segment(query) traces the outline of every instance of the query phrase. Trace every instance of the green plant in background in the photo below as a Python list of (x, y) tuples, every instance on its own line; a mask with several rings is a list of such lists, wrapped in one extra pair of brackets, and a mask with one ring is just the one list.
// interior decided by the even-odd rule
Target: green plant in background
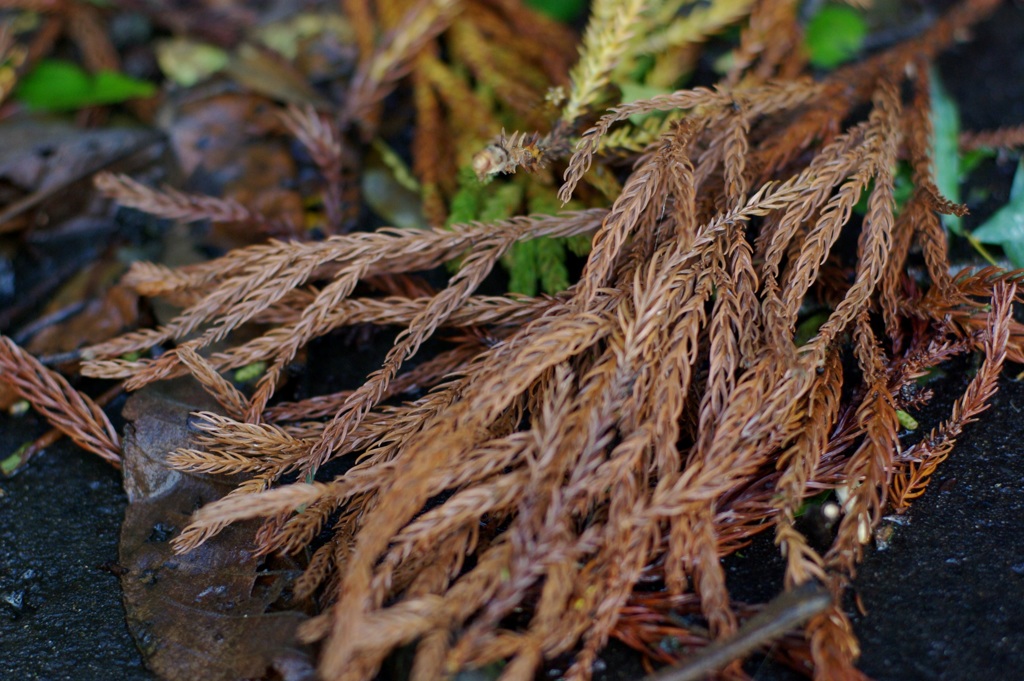
[(1015, 268), (1024, 268), (1024, 156), (1019, 161), (1013, 181), (1008, 202), (971, 234), (979, 243), (999, 245)]
[(583, 15), (588, 3), (584, 0), (526, 0), (525, 4), (557, 21), (566, 22), (571, 22), (577, 20)]
[[(959, 145), (960, 120), (957, 106), (944, 87), (937, 71), (933, 68), (929, 76), (932, 111), (933, 139), (933, 157), (935, 161), (935, 171), (936, 185), (942, 194), (953, 202), (960, 202), (961, 167)], [(953, 233), (963, 237), (962, 218), (956, 215), (943, 215), (941, 219), (944, 226)]]
[(912, 431), (919, 428), (919, 422), (909, 413), (903, 410), (897, 410), (896, 415), (900, 426), (907, 430)]
[(813, 66), (824, 69), (832, 69), (854, 58), (860, 50), (867, 33), (867, 25), (861, 13), (854, 8), (844, 5), (825, 5), (812, 17), (805, 30), (804, 47)]
[[(951, 200), (957, 202), (961, 201), (960, 186), (980, 162), (995, 155), (994, 150), (982, 148), (961, 152), (959, 142), (961, 129), (958, 109), (956, 103), (945, 89), (937, 72), (933, 70), (930, 77), (931, 87), (933, 138), (936, 184), (939, 190)], [(998, 245), (1015, 268), (1024, 267), (1024, 172), (1018, 164), (1008, 203), (971, 232), (964, 231), (961, 217), (954, 215), (942, 215), (943, 224), (951, 233), (967, 239), (979, 254), (995, 266), (996, 261), (983, 245)]]
[[(541, 185), (528, 174), (519, 174), (502, 182), (489, 183), (481, 182), (469, 166), (459, 171), (459, 188), (452, 198), (447, 225), (478, 221), (489, 222), (507, 219), (520, 213), (524, 205), (531, 214), (556, 214), (563, 210), (553, 188)], [(501, 261), (509, 275), (508, 291), (532, 296), (540, 292), (554, 294), (569, 287), (569, 273), (566, 260), (568, 252), (584, 256), (589, 250), (589, 237), (560, 239), (547, 237), (515, 243)]]
[(265, 362), (262, 361), (249, 364), (234, 371), (233, 378), (236, 383), (244, 384), (253, 382), (261, 376), (265, 371), (267, 366)]
[[(697, 63), (700, 43), (734, 25), (748, 15), (754, 0), (720, 0), (706, 4), (690, 0), (673, 0), (662, 3), (595, 1), (590, 10), (602, 19), (602, 30), (585, 33), (581, 50), (586, 55), (568, 75), (571, 82), (547, 81), (529, 112), (502, 97), (516, 71), (473, 70), (474, 52), (468, 49), (461, 54), (474, 78), (465, 82), (466, 69), (449, 67), (425, 57), (417, 65), (425, 83), (418, 109), (425, 120), (430, 118), (430, 107), (439, 102), (449, 109), (453, 122), (464, 117), (466, 121), (486, 119), (509, 130), (548, 130), (534, 135), (501, 135), (498, 139), (474, 138), (470, 126), (456, 126), (450, 131), (458, 149), (486, 149), (471, 159), (456, 158), (455, 183), (448, 184), (431, 170), (445, 164), (416, 162), (429, 156), (424, 147), (413, 144), (413, 169), (419, 177), (427, 222), (435, 225), (440, 214), (446, 224), (505, 219), (522, 213), (553, 214), (572, 208), (583, 208), (622, 192), (612, 167), (597, 163), (584, 179), (591, 189), (567, 207), (555, 196), (556, 180), (590, 117), (604, 105), (638, 100), (672, 92), (685, 85)], [(568, 254), (586, 255), (589, 241), (585, 235), (571, 239), (544, 238), (515, 244), (501, 260), (509, 276), (509, 291), (530, 295), (557, 292), (569, 286)], [(679, 112), (644, 112), (630, 118), (633, 125), (613, 130), (602, 143), (601, 151), (613, 150), (619, 156), (640, 152), (682, 118)], [(566, 23), (582, 15), (585, 3), (575, 0), (540, 2), (526, 3), (547, 17)], [(518, 166), (533, 171), (487, 183), (499, 174), (513, 173)], [(465, 35), (453, 29), (451, 46), (465, 46)], [(534, 89), (540, 81), (523, 82)], [(437, 198), (448, 199), (439, 208)]]
[(18, 447), (16, 451), (0, 461), (0, 473), (4, 476), (9, 476), (19, 469), (23, 462), (24, 455), (27, 449), (31, 446), (32, 442), (27, 442)]

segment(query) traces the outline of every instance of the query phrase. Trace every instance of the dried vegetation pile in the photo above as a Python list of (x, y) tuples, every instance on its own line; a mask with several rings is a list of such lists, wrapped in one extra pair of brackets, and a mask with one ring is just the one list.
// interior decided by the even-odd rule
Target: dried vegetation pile
[[(410, 82), (417, 114), (414, 166), (435, 229), (340, 233), (319, 241), (270, 241), (180, 269), (138, 263), (126, 280), (145, 296), (166, 298), (184, 310), (166, 326), (138, 331), (86, 349), (82, 374), (125, 381), (127, 389), (190, 373), (216, 398), (223, 411), (198, 414), (196, 444), (170, 459), (180, 470), (245, 476), (234, 493), (201, 509), (174, 542), (186, 552), (237, 520), (264, 517), (259, 550), (310, 555), (293, 597), (317, 606), (300, 637), (320, 644), (320, 675), (333, 681), (371, 679), (392, 650), (415, 643), (414, 679), (434, 679), (456, 670), (507, 661), (501, 679), (530, 679), (546, 660), (572, 655), (566, 678), (589, 679), (595, 658), (612, 635), (657, 654), (654, 632), (673, 606), (698, 608), (708, 627), (691, 637), (727, 638), (750, 612), (731, 602), (720, 560), (760, 532), (772, 532), (786, 560), (785, 588), (818, 579), (840, 592), (886, 508), (905, 509), (993, 393), (1005, 358), (1024, 361), (1024, 330), (1011, 316), (1018, 275), (991, 270), (950, 276), (940, 214), (962, 211), (937, 191), (930, 162), (929, 59), (962, 29), (992, 10), (992, 0), (966, 0), (912, 41), (815, 80), (805, 74), (794, 2), (716, 3), (719, 25), (750, 13), (731, 71), (717, 87), (681, 90), (609, 108), (609, 74), (646, 45), (637, 35), (675, 40), (652, 29), (680, 3), (596, 2), (577, 65), (544, 116), (499, 86), (494, 108), (541, 131), (501, 135), (483, 150), (435, 144), (459, 121), (441, 116), (459, 83), (445, 68), (437, 45), (468, 50), (485, 17), (524, 16), (504, 2), (422, 2), (399, 17), (379, 47), (366, 43), (344, 107), (334, 116), (293, 109), (286, 119), (324, 173), (328, 214), (339, 225), (346, 210), (346, 154), (372, 136), (383, 98), (398, 84)], [(310, 340), (362, 323), (402, 329), (385, 361), (358, 389), (286, 403), (273, 399), (287, 370)], [(561, 201), (579, 198), (579, 210), (443, 226), (459, 166), (468, 161), (481, 176), (527, 169), (508, 179), (554, 193), (551, 176), (565, 168)], [(481, 296), (476, 289), (519, 243), (592, 235), (592, 246), (578, 282), (553, 295)], [(908, 450), (900, 447), (898, 413), (927, 399), (915, 379), (954, 356), (979, 351), (985, 359), (948, 419)], [(843, 609), (836, 605), (807, 623), (805, 644), (793, 643), (787, 655), (823, 679), (855, 678), (858, 647)], [(227, 202), (146, 188), (125, 178), (105, 175), (99, 186), (125, 203), (163, 216), (258, 221), (259, 216)], [(847, 495), (834, 543), (817, 552), (794, 523), (806, 498), (839, 486)], [(76, 394), (64, 385), (33, 393), (48, 374), (8, 342), (2, 357), (4, 376), (34, 396)], [(231, 384), (221, 372), (260, 361), (269, 367), (249, 396)], [(454, 262), (458, 268), (439, 292), (405, 276)], [(517, 51), (543, 63), (549, 32), (518, 35)], [(909, 164), (914, 190), (897, 210), (893, 180), (899, 162)], [(116, 457), (115, 434), (78, 438), (84, 447)], [(827, 312), (810, 334), (796, 334), (809, 309)], [(52, 409), (55, 423), (97, 418), (85, 405), (71, 419)], [(448, 349), (421, 359), (417, 353), (434, 336)], [(234, 330), (257, 323), (260, 333), (232, 343)], [(664, 593), (634, 593), (640, 581), (664, 584)], [(329, 461), (352, 460), (343, 474), (326, 476)], [(163, 354), (124, 359), (160, 347)]]

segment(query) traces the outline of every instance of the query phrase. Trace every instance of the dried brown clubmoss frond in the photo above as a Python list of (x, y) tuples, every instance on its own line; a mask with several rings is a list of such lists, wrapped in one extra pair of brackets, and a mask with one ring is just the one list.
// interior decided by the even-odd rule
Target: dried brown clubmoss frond
[[(632, 115), (666, 111), (676, 120), (644, 129), (649, 139), (619, 190), (606, 208), (414, 231), (387, 229), (306, 243), (269, 242), (180, 270), (136, 265), (128, 278), (140, 291), (184, 302), (184, 311), (160, 329), (139, 332), (87, 349), (84, 373), (127, 380), (130, 388), (189, 372), (217, 397), (227, 415), (201, 414), (196, 444), (172, 457), (180, 469), (246, 475), (236, 492), (199, 510), (174, 545), (188, 551), (235, 521), (264, 517), (257, 550), (300, 553), (312, 543), (312, 557), (296, 591), (321, 609), (301, 630), (302, 640), (321, 645), (320, 675), (331, 681), (371, 679), (396, 647), (415, 644), (414, 676), (426, 679), (503, 660), (505, 679), (531, 679), (542, 661), (572, 653), (568, 679), (585, 679), (610, 635), (639, 642), (637, 606), (655, 622), (686, 594), (713, 639), (727, 637), (747, 615), (730, 597), (720, 559), (757, 533), (771, 529), (787, 560), (785, 587), (821, 579), (840, 593), (891, 493), (901, 505), (914, 496), (962, 428), (989, 400), (1003, 359), (1024, 355), (1024, 329), (1008, 317), (1019, 274), (949, 277), (937, 212), (958, 210), (935, 191), (926, 141), (929, 103), (922, 59), (993, 4), (968, 0), (920, 38), (820, 80), (793, 77), (802, 59), (761, 43), (775, 31), (795, 40), (794, 2), (758, 2), (731, 85), (680, 91), (614, 107), (584, 133), (566, 172), (560, 198), (569, 199), (608, 142), (634, 146), (640, 137), (613, 137)], [(405, 70), (412, 68), (417, 114), (436, 132), (446, 108), (475, 96), (428, 45), (449, 18), (438, 6), (411, 31), (405, 5), (380, 12), (382, 26), (406, 26), (372, 52), (365, 46), (350, 114), (371, 110)], [(273, 405), (283, 371), (313, 339), (354, 323), (402, 328), (381, 367), (354, 389)], [(568, 104), (546, 133), (506, 135), (484, 170), (542, 165), (590, 111), (630, 38), (612, 3), (599, 3)], [(483, 297), (476, 292), (503, 253), (522, 240), (593, 233), (593, 245), (579, 281), (553, 298)], [(988, 358), (949, 421), (909, 458), (899, 453), (897, 411), (924, 398), (905, 389), (928, 368), (977, 346)], [(795, 657), (813, 660), (818, 678), (856, 678), (857, 642), (838, 605), (807, 625), (808, 644)], [(797, 529), (795, 515), (806, 497), (835, 487), (850, 491), (834, 545), (821, 556)], [(460, 267), (440, 292), (420, 287), (373, 299), (356, 287), (453, 261)], [(499, 3), (473, 3), (479, 23), (452, 31), (452, 43), (472, 62)], [(217, 372), (257, 361), (270, 364), (251, 397), (242, 397)], [(314, 147), (334, 138), (314, 112), (290, 113), (291, 126)], [(894, 203), (894, 168), (904, 157), (912, 165), (915, 193), (897, 218)], [(401, 373), (441, 328), (458, 329), (455, 347)], [(810, 339), (797, 337), (806, 302), (820, 298), (831, 303)], [(423, 166), (427, 159), (450, 165), (452, 149), (421, 151), (418, 173), (441, 193), (445, 178)], [(907, 260), (919, 245), (931, 281), (916, 282)], [(662, 600), (634, 593), (640, 579), (663, 579)], [(174, 343), (160, 357), (126, 361), (121, 354)], [(254, 322), (262, 323), (257, 337), (235, 343), (233, 334)], [(646, 4), (634, 1), (621, 10), (639, 17)], [(335, 147), (328, 144), (321, 167), (336, 163)], [(867, 213), (859, 220), (852, 209), (866, 195)], [(407, 404), (386, 401), (421, 388)], [(856, 239), (856, 253), (840, 253), (842, 243)], [(345, 473), (329, 473), (338, 459), (347, 459)], [(366, 24), (365, 6), (348, 3)]]
[(1024, 146), (1024, 125), (1019, 125), (983, 131), (968, 131), (960, 134), (959, 145), (963, 151), (983, 148), (1010, 149)]
[(249, 222), (265, 225), (269, 224), (269, 220), (232, 199), (220, 199), (208, 196), (189, 195), (168, 187), (158, 190), (147, 187), (127, 176), (101, 172), (95, 176), (95, 186), (107, 196), (116, 200), (122, 205), (144, 211), (162, 218), (188, 221), (209, 220), (217, 222)]
[(374, 110), (411, 67), (411, 60), (417, 51), (444, 30), (459, 8), (460, 0), (422, 0), (407, 10), (400, 22), (390, 31), (373, 54), (361, 62), (349, 88), (343, 118), (346, 124), (357, 123), (370, 131), (375, 127), (378, 113)]
[(326, 116), (322, 116), (310, 104), (304, 109), (292, 105), (280, 115), (287, 128), (303, 145), (309, 152), (324, 180), (323, 202), (328, 225), (333, 227), (332, 232), (337, 232), (344, 219), (342, 190), (345, 179), (343, 173), (343, 164), (344, 150), (338, 132)]
[(992, 313), (985, 339), (985, 360), (965, 392), (955, 403), (949, 420), (932, 430), (922, 442), (904, 452), (902, 460), (910, 462), (892, 477), (893, 506), (899, 511), (905, 511), (909, 507), (910, 501), (922, 494), (938, 465), (948, 457), (964, 426), (976, 420), (978, 414), (985, 410), (997, 389), (997, 381), (1006, 357), (1010, 323), (1012, 319), (1012, 306), (1016, 291), (1016, 285), (998, 281), (992, 296)]
[(120, 439), (117, 432), (101, 409), (87, 396), (74, 389), (63, 376), (43, 365), (8, 338), (0, 335), (0, 380), (13, 387), (22, 398), (27, 400), (49, 423), (65, 434), (86, 451), (96, 454), (120, 469), (121, 455)]
[(190, 346), (184, 345), (176, 349), (176, 355), (209, 394), (213, 397), (229, 416), (240, 417), (245, 411), (245, 399), (241, 392), (222, 376), (217, 371), (206, 359), (201, 356)]
[(371, 56), (374, 48), (375, 30), (373, 14), (368, 0), (342, 0), (341, 5), (344, 14), (353, 27), (353, 32), (359, 52), (359, 56), (362, 61), (368, 60)]
[[(413, 100), (418, 122), (415, 130), (413, 145), (415, 151), (413, 159), (413, 170), (422, 188), (422, 207), (423, 213), (429, 224), (441, 224), (446, 220), (447, 208), (442, 194), (441, 183), (444, 169), (441, 151), (436, 143), (443, 133), (443, 116), (440, 102), (421, 67), (413, 73)], [(431, 59), (427, 57), (420, 60), (421, 64)]]
[(775, 77), (791, 77), (800, 72), (806, 62), (801, 43), (802, 31), (799, 25), (795, 2), (791, 0), (764, 0), (754, 3), (749, 25), (742, 34), (740, 47), (734, 54), (733, 64), (726, 79), (729, 83), (737, 83), (745, 77), (757, 83)]
[[(515, 219), (493, 225), (472, 225), (426, 231), (386, 230), (335, 237), (316, 243), (288, 244), (277, 242), (237, 250), (216, 261), (216, 266), (193, 268), (187, 277), (172, 277), (169, 288), (175, 292), (206, 286), (217, 278), (221, 280), (202, 299), (160, 330), (142, 332), (86, 349), (84, 356), (91, 358), (83, 367), (83, 374), (104, 378), (131, 377), (129, 389), (136, 389), (151, 381), (170, 376), (179, 362), (173, 351), (155, 360), (132, 361), (112, 359), (132, 350), (146, 349), (165, 341), (183, 338), (206, 324), (211, 324), (198, 339), (187, 341), (196, 350), (222, 339), (241, 324), (253, 319), (299, 287), (306, 286), (324, 265), (334, 268), (334, 282), (320, 290), (296, 321), (278, 332), (280, 338), (269, 344), (272, 355), (260, 359), (276, 359), (290, 355), (311, 339), (347, 322), (331, 314), (362, 279), (389, 271), (416, 271), (433, 267), (459, 255), (473, 244), (481, 248), (478, 258), (486, 268), (485, 251), (496, 258), (513, 241), (541, 236), (566, 236), (589, 232), (605, 213), (601, 209), (568, 214)], [(435, 324), (454, 311), (447, 303), (427, 317), (421, 312), (416, 318)], [(155, 289), (135, 271), (135, 280), (142, 291)], [(156, 269), (157, 287), (168, 281), (163, 270)], [(472, 282), (472, 277), (461, 276), (459, 280)]]

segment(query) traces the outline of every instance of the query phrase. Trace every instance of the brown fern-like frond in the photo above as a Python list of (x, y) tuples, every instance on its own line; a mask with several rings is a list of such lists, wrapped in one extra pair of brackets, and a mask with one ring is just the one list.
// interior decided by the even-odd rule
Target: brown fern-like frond
[(65, 434), (80, 447), (99, 456), (117, 468), (121, 467), (121, 449), (119, 436), (107, 417), (92, 399), (73, 388), (63, 376), (43, 366), (39, 361), (23, 350), (7, 337), (0, 336), (0, 379), (10, 386), (51, 424)]
[(848, 496), (845, 506), (846, 513), (840, 525), (836, 540), (826, 556), (829, 565), (847, 574), (853, 575), (855, 563), (859, 561), (863, 546), (870, 541), (875, 526), (880, 521), (896, 452), (899, 424), (892, 398), (884, 382), (880, 379), (882, 360), (866, 318), (862, 317), (857, 322), (858, 353), (864, 372), (877, 377), (867, 388), (868, 392), (857, 411), (856, 418), (866, 437), (848, 462), (845, 473), (845, 483)]
[(96, 175), (94, 182), (96, 187), (105, 195), (116, 200), (122, 205), (141, 210), (162, 218), (190, 221), (207, 220), (218, 222), (248, 222), (264, 225), (271, 224), (268, 219), (232, 199), (220, 199), (212, 197), (186, 194), (168, 187), (158, 190), (146, 186), (125, 175), (116, 175), (105, 171)]
[(342, 117), (346, 124), (357, 123), (364, 128), (364, 134), (372, 132), (377, 117), (375, 109), (411, 67), (411, 60), (422, 47), (445, 29), (460, 7), (460, 0), (422, 0), (407, 11), (400, 22), (389, 31), (378, 48), (369, 57), (361, 62), (350, 84)]
[(238, 417), (244, 414), (246, 401), (241, 392), (215, 370), (210, 363), (189, 346), (183, 345), (176, 350), (176, 355), (203, 387), (225, 410), (229, 416)]
[(1016, 292), (1016, 285), (999, 282), (993, 292), (992, 299), (993, 312), (985, 340), (986, 357), (981, 367), (963, 394), (954, 404), (950, 418), (932, 431), (921, 442), (905, 452), (902, 458), (910, 463), (903, 466), (892, 478), (893, 506), (900, 511), (905, 511), (913, 500), (923, 494), (932, 475), (940, 464), (949, 456), (957, 439), (966, 425), (976, 420), (977, 416), (987, 408), (997, 389), (997, 381), (1005, 361), (1012, 311), (1012, 302)]
[(807, 625), (807, 634), (811, 644), (811, 655), (814, 665), (814, 681), (866, 681), (867, 677), (853, 666), (860, 654), (860, 647), (853, 633), (851, 621), (840, 606), (836, 605), (829, 610), (813, 618)]
[(286, 126), (309, 152), (324, 180), (323, 200), (328, 226), (328, 233), (336, 233), (340, 231), (344, 220), (343, 209), (343, 168), (344, 150), (341, 139), (333, 123), (319, 113), (309, 104), (304, 110), (292, 104), (281, 116)]
[(987, 148), (992, 149), (1013, 149), (1024, 145), (1024, 125), (1018, 125), (983, 131), (966, 131), (961, 134), (959, 140), (960, 148), (965, 151)]
[(354, 37), (359, 51), (360, 60), (365, 61), (371, 58), (374, 47), (376, 30), (373, 13), (369, 0), (342, 0), (341, 6), (346, 17), (352, 24)]
[(734, 92), (701, 88), (683, 90), (613, 107), (595, 126), (586, 131), (577, 146), (564, 176), (565, 182), (559, 192), (559, 198), (567, 203), (579, 181), (589, 168), (601, 140), (614, 124), (635, 115), (668, 110), (698, 110), (698, 114), (709, 116), (732, 109), (734, 104), (741, 105), (746, 102), (756, 103), (756, 110), (750, 113), (768, 113), (798, 106), (817, 94), (817, 88), (810, 80), (798, 80), (770, 83)]
[(413, 143), (413, 170), (422, 188), (423, 212), (428, 224), (435, 225), (443, 224), (447, 217), (447, 208), (441, 194), (441, 184), (444, 168), (452, 163), (454, 154), (435, 142), (444, 132), (441, 106), (439, 100), (422, 68), (417, 68), (413, 74), (413, 95), (417, 118), (417, 123)]

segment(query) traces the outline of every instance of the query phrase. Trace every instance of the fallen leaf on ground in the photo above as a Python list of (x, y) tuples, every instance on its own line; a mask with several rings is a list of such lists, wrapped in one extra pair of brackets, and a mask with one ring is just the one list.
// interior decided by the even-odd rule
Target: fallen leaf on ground
[(128, 626), (149, 667), (167, 681), (264, 679), (272, 668), (289, 679), (301, 679), (313, 666), (293, 643), (295, 629), (307, 616), (297, 611), (267, 611), (280, 597), (284, 578), (270, 571), (261, 571), (262, 558), (256, 555), (254, 538), (258, 522), (235, 526), (199, 549), (176, 556), (169, 541), (195, 509), (227, 492), (232, 486), (203, 476), (176, 472), (165, 465), (165, 455), (189, 444), (188, 413), (215, 407), (193, 382), (177, 381), (170, 385), (141, 391), (128, 400), (124, 413), (129, 422), (124, 439), (126, 489), (130, 502), (122, 528), (119, 561), (128, 571), (121, 577)]

